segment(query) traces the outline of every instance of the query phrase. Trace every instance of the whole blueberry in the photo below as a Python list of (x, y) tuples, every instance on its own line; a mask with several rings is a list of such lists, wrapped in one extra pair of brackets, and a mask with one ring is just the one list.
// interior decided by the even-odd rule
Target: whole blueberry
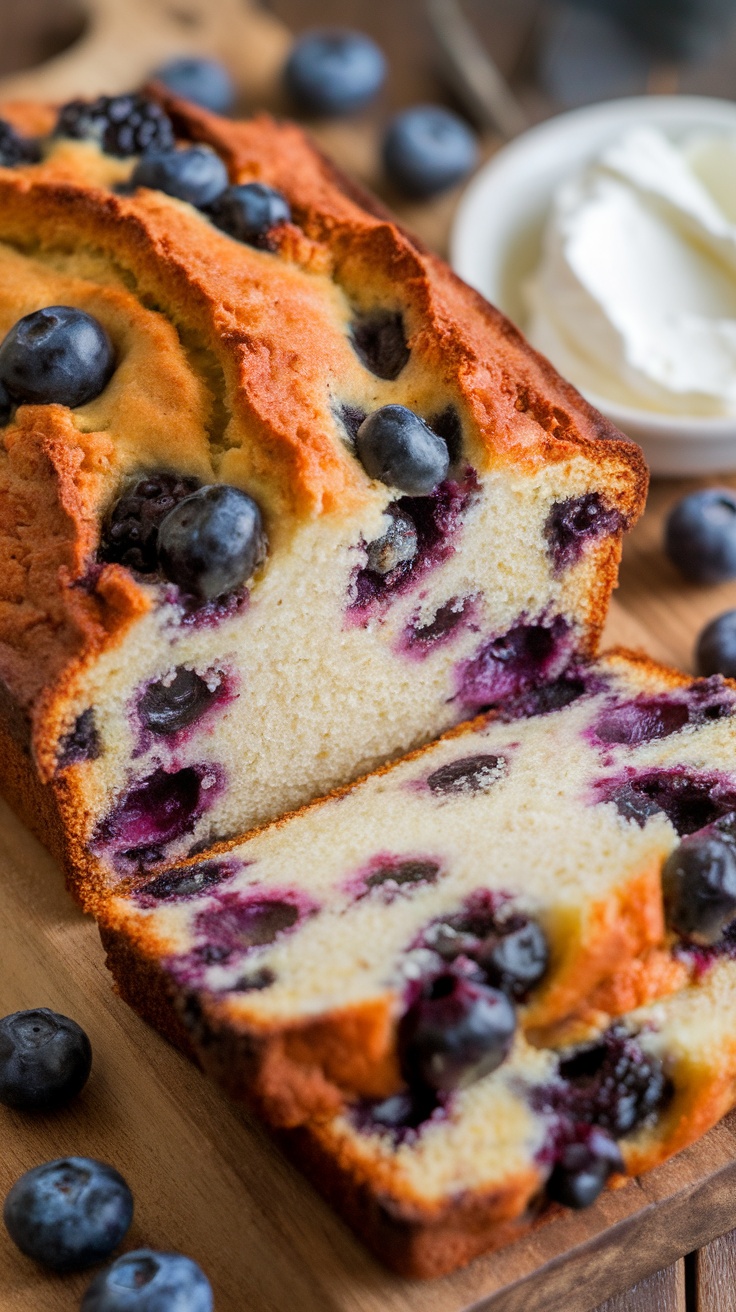
[(122, 1240), (130, 1227), (133, 1213), (133, 1197), (123, 1177), (110, 1166), (90, 1158), (68, 1157), (45, 1163), (28, 1171), (16, 1181), (6, 1197), (4, 1207), (4, 1221), (11, 1239), (24, 1254), (42, 1265), (58, 1271), (83, 1269), (107, 1258)]
[(730, 610), (713, 619), (703, 630), (698, 639), (696, 650), (696, 662), (699, 673), (706, 676), (721, 674), (730, 678), (736, 678), (736, 610)]
[(493, 935), (482, 944), (475, 957), (484, 971), (489, 982), (516, 1000), (523, 1001), (534, 986), (540, 983), (546, 972), (549, 962), (549, 948), (545, 935), (537, 922), (530, 921), (500, 937)]
[(236, 589), (246, 582), (266, 556), (266, 541), (260, 511), (255, 501), (244, 492), (230, 485), (209, 485), (201, 488), (180, 502), (161, 522), (158, 532), (158, 558), (162, 573), (186, 592), (205, 600), (212, 600)]
[(356, 452), (368, 476), (409, 494), (417, 496), (428, 495), (446, 478), (449, 467), (449, 454), (445, 443), (416, 413), (401, 405), (391, 404), (371, 413), (361, 424), (356, 437)]
[(124, 1254), (95, 1277), (83, 1297), (79, 1312), (212, 1312), (214, 1305), (211, 1287), (201, 1268), (189, 1258), (175, 1253), (164, 1253), (143, 1249)]
[(713, 584), (736, 576), (736, 493), (726, 488), (711, 488), (688, 495), (675, 505), (667, 519), (665, 529), (665, 551), (671, 561), (688, 580), (698, 583)]
[(145, 690), (139, 702), (138, 708), (143, 726), (156, 735), (165, 736), (175, 733), (195, 722), (210, 705), (217, 691), (210, 688), (206, 680), (189, 668), (182, 666), (176, 668), (173, 678), (152, 683)]
[(625, 1167), (619, 1148), (613, 1139), (603, 1130), (594, 1127), (588, 1132), (583, 1132), (583, 1141), (566, 1144), (561, 1150), (547, 1183), (547, 1193), (550, 1199), (577, 1210), (586, 1208), (596, 1201), (612, 1173), (623, 1173)]
[(50, 306), (24, 316), (11, 329), (0, 346), (0, 380), (11, 396), (20, 403), (39, 404), (56, 403), (71, 407), (82, 405), (98, 396), (109, 381), (115, 366), (113, 348), (106, 331), (98, 321), (84, 311), (68, 306)]
[(319, 116), (332, 116), (350, 113), (367, 105), (380, 90), (386, 75), (386, 62), (382, 52), (375, 42), (363, 33), (341, 28), (308, 31), (296, 40), (284, 68), (284, 80), (286, 89), (297, 108), (306, 113)]
[(667, 925), (675, 932), (701, 944), (710, 945), (717, 942), (730, 922), (736, 919), (736, 845), (728, 836), (713, 829), (687, 836), (666, 860), (662, 872), (662, 884)]
[(158, 190), (199, 207), (207, 206), (226, 189), (229, 180), (225, 164), (212, 149), (204, 145), (195, 145), (185, 149), (149, 152), (141, 158), (134, 169), (130, 180), (131, 186)]
[(478, 159), (478, 148), (474, 134), (464, 121), (451, 111), (440, 106), (422, 105), (401, 112), (392, 119), (385, 133), (382, 152), (385, 171), (390, 180), (399, 190), (412, 197), (422, 198), (437, 194), (455, 185), (475, 167)]
[(274, 228), (291, 221), (291, 211), (288, 201), (281, 192), (265, 184), (253, 182), (229, 187), (209, 206), (209, 213), (216, 226), (231, 236), (247, 244), (266, 249), (271, 245)]
[(72, 1020), (45, 1008), (12, 1013), (0, 1020), (0, 1103), (25, 1111), (50, 1111), (64, 1105), (80, 1092), (89, 1077), (92, 1059), (91, 1045), (85, 1031)]
[(232, 109), (236, 99), (236, 90), (230, 74), (224, 65), (216, 60), (200, 56), (190, 55), (171, 59), (155, 68), (151, 74), (152, 78), (162, 83), (176, 95), (218, 114), (228, 114)]
[(507, 1056), (517, 1026), (514, 1008), (504, 993), (448, 972), (429, 982), (418, 999), (403, 1016), (399, 1028), (399, 1047), (404, 1075), (410, 1084), (420, 1084), (438, 1091), (447, 1092), (466, 1086), (495, 1070)]

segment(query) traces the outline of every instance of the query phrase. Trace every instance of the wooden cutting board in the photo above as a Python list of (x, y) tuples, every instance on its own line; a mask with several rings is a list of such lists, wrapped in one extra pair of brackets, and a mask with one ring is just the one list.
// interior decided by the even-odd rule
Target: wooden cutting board
[[(379, 1267), (305, 1181), (291, 1168), (261, 1130), (113, 996), (95, 926), (70, 902), (53, 861), (0, 802), (0, 1014), (30, 1006), (48, 1006), (75, 1017), (88, 1031), (96, 1054), (91, 1082), (76, 1104), (52, 1117), (27, 1118), (0, 1108), (0, 1195), (26, 1168), (52, 1157), (76, 1152), (110, 1161), (127, 1176), (136, 1197), (136, 1217), (126, 1245), (181, 1249), (201, 1262), (213, 1282), (217, 1312), (463, 1312), (583, 1312), (736, 1226), (736, 1114), (671, 1163), (599, 1201), (592, 1210), (555, 1219), (527, 1239), (437, 1283), (415, 1284), (390, 1275)], [(163, 58), (194, 49), (226, 57), (241, 81), (244, 107), (262, 104), (279, 108), (278, 75), (290, 37), (279, 22), (240, 0), (86, 0), (91, 20), (83, 41), (44, 67), (0, 82), (0, 98), (27, 96), (54, 99), (129, 88)], [(696, 633), (711, 616), (736, 605), (736, 583), (709, 590), (685, 586), (660, 553), (661, 523), (664, 508), (686, 489), (671, 482), (655, 487), (646, 516), (626, 545), (621, 589), (611, 613), (607, 637), (689, 668)], [(15, 1250), (0, 1226), (0, 1312), (65, 1312), (75, 1308), (90, 1276), (54, 1277), (39, 1271)], [(319, 140), (345, 168), (371, 184), (378, 177), (377, 127), (371, 118), (320, 128)], [(438, 249), (443, 247), (456, 197), (448, 196), (429, 206), (398, 205), (402, 218)]]

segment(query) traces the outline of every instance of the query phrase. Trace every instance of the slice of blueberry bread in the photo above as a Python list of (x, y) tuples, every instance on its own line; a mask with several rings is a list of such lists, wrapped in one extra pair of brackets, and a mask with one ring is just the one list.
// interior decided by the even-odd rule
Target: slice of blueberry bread
[(641, 454), (566, 385), (502, 317), (339, 177), (296, 128), (262, 119), (237, 125), (177, 102), (125, 96), (66, 104), (60, 112), (10, 105), (0, 129), (0, 666), (4, 708), (0, 779), (4, 792), (64, 860), (77, 894), (91, 908), (109, 882), (183, 857), (304, 803), (427, 740), (487, 706), (558, 676), (574, 656), (594, 651), (616, 574), (622, 533), (641, 511), (647, 479)]
[[(668, 952), (668, 931), (689, 932), (684, 911), (663, 914), (662, 867), (683, 839), (736, 811), (736, 688), (720, 678), (693, 680), (626, 653), (613, 653), (454, 731), (424, 749), (287, 818), (115, 895), (99, 911), (102, 936), (119, 990), (138, 1010), (190, 1050), (235, 1096), (248, 1098), (270, 1122), (288, 1125), (335, 1110), (346, 1097), (389, 1097), (411, 1084), (426, 1043), (438, 1088), (453, 1087), (502, 1061), (517, 1026), (538, 1042), (572, 1015), (616, 1014), (684, 984), (689, 966)], [(454, 1015), (473, 1015), (484, 1009), (476, 1065), (442, 1056), (441, 1031)]]
[(692, 984), (665, 999), (625, 1015), (571, 1048), (534, 1050), (518, 1037), (505, 1064), (473, 1085), (434, 1099), (402, 1097), (358, 1104), (326, 1123), (313, 1123), (284, 1135), (285, 1144), (313, 1181), (380, 1258), (404, 1276), (433, 1277), (446, 1273), (476, 1256), (519, 1237), (532, 1225), (559, 1212), (559, 1205), (581, 1209), (592, 1204), (607, 1184), (615, 1185), (666, 1160), (709, 1130), (736, 1103), (736, 962), (727, 954), (711, 959)]

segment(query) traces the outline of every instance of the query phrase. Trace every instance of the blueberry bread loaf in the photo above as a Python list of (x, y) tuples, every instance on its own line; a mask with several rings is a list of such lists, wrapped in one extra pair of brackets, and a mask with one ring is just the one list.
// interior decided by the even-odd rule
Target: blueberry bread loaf
[[(570, 1016), (620, 1013), (685, 984), (689, 968), (669, 951), (669, 934), (687, 925), (675, 909), (663, 914), (661, 870), (686, 835), (709, 833), (708, 826), (736, 810), (735, 687), (721, 679), (693, 680), (626, 653), (611, 653), (462, 727), (387, 768), (254, 834), (115, 894), (99, 912), (102, 936), (118, 989), (140, 1012), (193, 1054), (234, 1096), (248, 1098), (270, 1122), (288, 1126), (335, 1111), (346, 1097), (389, 1098), (411, 1085), (429, 1031), (441, 1036), (426, 1060), (437, 1069), (425, 1078), (444, 1090), (502, 1061), (517, 1028), (540, 1044)], [(480, 1025), (476, 1066), (443, 1058), (441, 1029), (452, 1015)]]
[(383, 1261), (405, 1276), (435, 1277), (520, 1236), (530, 1225), (559, 1212), (558, 1204), (579, 1209), (593, 1203), (604, 1187), (658, 1165), (708, 1131), (736, 1103), (736, 965), (727, 948), (701, 964), (696, 981), (667, 998), (623, 1016), (575, 1046), (557, 1050), (532, 1048), (518, 1037), (506, 1062), (481, 1080), (442, 1099), (421, 1103), (406, 1096), (355, 1105), (327, 1123), (315, 1123), (284, 1133), (285, 1144), (316, 1185)]
[(92, 909), (108, 884), (182, 858), (324, 794), (485, 708), (560, 675), (572, 658), (594, 652), (616, 575), (622, 532), (640, 513), (647, 483), (642, 457), (535, 354), (505, 320), (340, 178), (294, 127), (262, 119), (236, 125), (178, 103), (127, 96), (62, 107), (6, 106), (0, 130), (0, 676), (3, 699), (0, 787), (63, 861), (77, 896)]

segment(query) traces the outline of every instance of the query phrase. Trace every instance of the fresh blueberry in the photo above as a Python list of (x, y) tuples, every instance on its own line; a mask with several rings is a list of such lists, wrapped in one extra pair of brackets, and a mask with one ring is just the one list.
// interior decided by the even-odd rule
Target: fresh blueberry
[(255, 501), (244, 492), (229, 485), (204, 486), (179, 503), (162, 521), (158, 534), (158, 559), (164, 576), (187, 592), (206, 601), (221, 597), (244, 584), (266, 557), (266, 541), (260, 511)]
[(40, 157), (40, 153), (37, 142), (22, 137), (11, 124), (0, 118), (0, 167), (14, 167), (24, 164), (37, 162)]
[(274, 188), (262, 183), (254, 182), (230, 186), (208, 207), (213, 223), (227, 234), (247, 244), (263, 249), (270, 249), (273, 244), (274, 229), (291, 221), (291, 208), (285, 196)]
[(100, 554), (103, 560), (123, 564), (142, 573), (156, 572), (158, 562), (157, 557), (158, 530), (161, 522), (172, 509), (198, 488), (198, 480), (173, 473), (160, 472), (136, 481), (115, 501), (105, 519)]
[(91, 1070), (92, 1054), (89, 1040), (83, 1029), (72, 1020), (45, 1008), (12, 1013), (0, 1020), (0, 1103), (24, 1111), (51, 1111), (66, 1104), (79, 1093), (86, 1083)]
[(705, 675), (721, 674), (730, 678), (736, 678), (736, 610), (731, 610), (715, 618), (703, 630), (698, 639), (696, 651), (696, 660), (699, 673)]
[(464, 121), (451, 111), (440, 106), (422, 105), (401, 112), (390, 122), (383, 141), (383, 163), (388, 177), (395, 186), (407, 195), (419, 198), (432, 196), (454, 186), (475, 167), (478, 157), (477, 139)]
[(153, 683), (148, 686), (140, 700), (138, 708), (143, 726), (158, 736), (166, 736), (179, 731), (195, 722), (204, 712), (211, 703), (217, 691), (211, 689), (206, 681), (193, 670), (181, 666), (176, 669), (173, 679)]
[(417, 414), (402, 405), (392, 404), (372, 412), (359, 427), (356, 442), (357, 455), (369, 476), (410, 495), (421, 496), (430, 494), (446, 477), (449, 467), (449, 456), (446, 445)]
[(492, 935), (482, 944), (475, 957), (484, 972), (489, 983), (501, 989), (515, 1000), (522, 1001), (544, 976), (549, 965), (549, 949), (546, 937), (538, 923), (530, 920), (500, 937)]
[(514, 1008), (504, 993), (448, 972), (430, 981), (419, 998), (402, 1017), (399, 1028), (399, 1046), (404, 1074), (410, 1084), (421, 1084), (438, 1091), (447, 1092), (466, 1086), (495, 1070), (508, 1054), (517, 1027)]
[(24, 1254), (42, 1265), (58, 1271), (67, 1271), (86, 1268), (107, 1258), (123, 1239), (130, 1226), (133, 1213), (133, 1196), (122, 1176), (111, 1167), (93, 1159), (69, 1157), (45, 1163), (28, 1171), (15, 1182), (5, 1199), (4, 1220), (11, 1239)]
[(60, 110), (55, 131), (60, 136), (97, 142), (103, 151), (114, 156), (125, 157), (142, 154), (149, 150), (168, 150), (174, 147), (174, 135), (171, 122), (159, 105), (143, 95), (132, 93), (109, 97), (104, 95), (92, 101), (78, 99), (67, 103)]
[(341, 28), (308, 31), (295, 41), (284, 69), (285, 86), (296, 107), (305, 113), (320, 116), (347, 114), (362, 108), (374, 98), (383, 84), (386, 74), (386, 61), (378, 45), (363, 33)]
[(581, 1141), (569, 1143), (561, 1149), (558, 1158), (547, 1183), (547, 1193), (550, 1199), (577, 1210), (589, 1207), (597, 1198), (612, 1174), (624, 1172), (625, 1166), (618, 1146), (606, 1132), (594, 1127)]
[(142, 157), (133, 170), (130, 181), (131, 187), (143, 187), (160, 191), (201, 208), (210, 204), (227, 188), (229, 179), (225, 164), (209, 146), (195, 145), (185, 149), (161, 151), (151, 151)]
[(408, 361), (410, 352), (406, 339), (402, 315), (397, 311), (374, 310), (356, 317), (351, 326), (350, 336), (356, 354), (369, 371), (378, 377), (388, 380), (396, 379)]
[(84, 311), (68, 306), (50, 306), (24, 316), (11, 329), (0, 346), (0, 380), (11, 396), (20, 403), (37, 404), (55, 403), (73, 408), (82, 405), (98, 396), (109, 381), (115, 366), (114, 352), (109, 337), (100, 323)]
[(175, 94), (215, 113), (226, 114), (232, 110), (236, 99), (236, 90), (229, 72), (221, 62), (206, 57), (190, 55), (172, 59), (154, 69), (150, 77), (162, 83)]
[(717, 583), (736, 576), (736, 493), (726, 488), (712, 488), (690, 494), (677, 503), (668, 516), (665, 529), (665, 551), (671, 561), (687, 579), (695, 583), (710, 584)]
[(96, 1276), (84, 1295), (79, 1312), (212, 1312), (214, 1305), (211, 1287), (201, 1268), (191, 1259), (177, 1253), (164, 1253), (143, 1249), (125, 1254)]
[(396, 505), (388, 505), (385, 514), (389, 520), (387, 532), (367, 545), (367, 568), (382, 576), (389, 574), (400, 565), (409, 563), (416, 555), (418, 548), (418, 538), (416, 526), (411, 518)]
[(718, 942), (726, 928), (736, 917), (736, 844), (726, 835), (714, 829), (686, 837), (669, 856), (663, 867), (662, 882), (667, 924), (675, 932), (702, 944), (709, 945)]
[(13, 405), (12, 401), (8, 392), (4, 385), (0, 381), (0, 427), (5, 426), (8, 422), (11, 416)]

